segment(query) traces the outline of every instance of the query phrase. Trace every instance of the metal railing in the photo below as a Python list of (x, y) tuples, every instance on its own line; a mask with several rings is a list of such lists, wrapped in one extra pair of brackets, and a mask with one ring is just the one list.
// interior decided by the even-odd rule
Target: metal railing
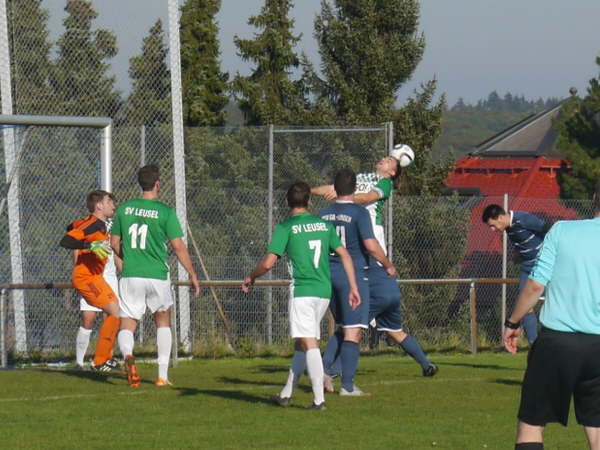
[[(477, 285), (518, 285), (518, 279), (514, 278), (461, 278), (457, 279), (408, 279), (398, 280), (399, 285), (410, 286), (459, 285), (469, 286), (469, 320), (470, 350), (473, 355), (477, 355), (478, 339), (477, 310)], [(12, 290), (58, 290), (73, 289), (73, 285), (69, 283), (43, 283), (0, 284), (0, 364), (3, 368), (7, 366), (7, 328), (6, 324), (7, 316), (8, 293)], [(201, 287), (216, 288), (231, 287), (235, 288), (241, 286), (243, 280), (221, 280), (217, 281), (200, 281)], [(278, 279), (274, 280), (257, 280), (254, 287), (286, 287), (290, 284), (289, 280)], [(228, 344), (233, 341), (226, 317), (221, 308), (220, 316), (228, 339)], [(190, 281), (174, 281), (172, 287), (181, 287), (192, 286)], [(180, 336), (177, 332), (177, 321), (173, 319), (172, 324), (174, 336)], [(177, 347), (177, 340), (174, 340), (174, 362), (176, 365)], [(499, 326), (501, 333), (505, 317), (501, 317)], [(331, 317), (327, 328), (332, 332)], [(215, 303), (220, 301), (214, 296)]]

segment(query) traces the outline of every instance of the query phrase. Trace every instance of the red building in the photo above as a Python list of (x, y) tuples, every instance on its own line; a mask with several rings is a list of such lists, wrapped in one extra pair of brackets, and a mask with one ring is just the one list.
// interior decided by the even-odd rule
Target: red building
[[(501, 250), (501, 234), (492, 234), (481, 220), (482, 212), (487, 205), (493, 203), (503, 205), (503, 195), (508, 194), (508, 209), (527, 211), (554, 221), (559, 218), (575, 218), (575, 212), (563, 206), (558, 200), (560, 191), (556, 175), (567, 167), (567, 163), (558, 153), (556, 149), (557, 134), (551, 125), (560, 108), (560, 104), (554, 108), (529, 117), (478, 145), (473, 153), (457, 161), (453, 170), (446, 182), (449, 188), (464, 194), (477, 192), (486, 198), (471, 210), (471, 223), (467, 245), (467, 256), (466, 265), (481, 258), (473, 258), (474, 254), (483, 255), (498, 254)], [(474, 267), (465, 267), (466, 274), (476, 275), (481, 272)]]

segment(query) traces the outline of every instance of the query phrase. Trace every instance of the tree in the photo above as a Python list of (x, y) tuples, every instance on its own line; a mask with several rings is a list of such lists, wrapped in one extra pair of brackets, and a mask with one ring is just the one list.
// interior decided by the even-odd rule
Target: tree
[(301, 36), (293, 34), (294, 21), (288, 17), (289, 11), (293, 5), (291, 0), (266, 0), (259, 15), (251, 17), (247, 22), (262, 31), (251, 40), (241, 39), (236, 36), (234, 40), (243, 60), (253, 62), (255, 66), (251, 75), (247, 76), (237, 75), (232, 84), (232, 90), (236, 95), (247, 125), (282, 124), (300, 124), (308, 120), (305, 116), (307, 103), (303, 94), (304, 85), (291, 79), (291, 72), (300, 67), (300, 60), (293, 50)]
[(398, 89), (410, 78), (421, 59), (425, 48), (424, 35), (418, 33), (419, 5), (418, 0), (334, 0), (335, 7), (323, 0), (321, 12), (315, 20), (315, 33), (322, 61), (321, 67), (327, 87), (318, 95), (326, 96), (339, 119), (347, 124), (379, 123), (390, 120)]
[[(571, 171), (561, 173), (558, 179), (561, 190), (561, 197), (575, 199), (590, 199), (595, 190), (595, 185), (600, 178), (600, 77), (590, 79), (586, 95), (582, 100), (574, 94), (563, 106), (556, 124), (559, 134), (557, 146), (561, 154), (567, 158), (571, 167)], [(600, 57), (596, 57), (596, 64), (600, 67)]]
[(117, 54), (116, 36), (106, 29), (92, 30), (92, 22), (98, 15), (92, 7), (91, 2), (83, 0), (68, 0), (65, 9), (68, 15), (64, 20), (65, 31), (58, 41), (58, 58), (56, 64), (56, 70), (52, 73), (51, 83), (59, 100), (55, 113), (67, 115), (81, 115), (114, 116), (120, 104), (120, 95), (114, 88), (115, 76), (108, 76), (109, 63), (106, 61)]
[(20, 114), (50, 114), (51, 110), (55, 103), (49, 84), (49, 79), (52, 67), (50, 59), (50, 52), (52, 44), (48, 39), (49, 32), (47, 27), (48, 13), (41, 5), (41, 0), (22, 0), (9, 2), (9, 38), (12, 57), (11, 62), (12, 71), (14, 112)]
[(225, 124), (225, 107), (228, 103), (229, 99), (226, 94), (228, 75), (220, 71), (218, 32), (215, 16), (218, 12), (221, 4), (221, 0), (187, 0), (182, 8), (182, 14), (180, 23), (182, 76), (183, 92), (183, 113), (186, 126), (221, 126)]
[(129, 75), (133, 81), (133, 87), (125, 105), (122, 120), (129, 125), (140, 125), (153, 126), (157, 123), (163, 124), (170, 122), (170, 74), (167, 66), (166, 57), (168, 51), (165, 44), (165, 37), (160, 18), (150, 29), (148, 34), (143, 41), (141, 54), (130, 59)]

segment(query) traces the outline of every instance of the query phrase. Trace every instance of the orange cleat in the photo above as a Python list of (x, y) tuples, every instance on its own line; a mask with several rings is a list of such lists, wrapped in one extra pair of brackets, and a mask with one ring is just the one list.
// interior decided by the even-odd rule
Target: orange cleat
[(172, 384), (168, 379), (164, 379), (159, 377), (156, 381), (155, 384), (157, 387), (172, 386)]
[(128, 382), (131, 387), (139, 387), (141, 382), (141, 377), (137, 373), (137, 368), (135, 364), (135, 359), (133, 355), (128, 355), (124, 361), (125, 370), (127, 375)]

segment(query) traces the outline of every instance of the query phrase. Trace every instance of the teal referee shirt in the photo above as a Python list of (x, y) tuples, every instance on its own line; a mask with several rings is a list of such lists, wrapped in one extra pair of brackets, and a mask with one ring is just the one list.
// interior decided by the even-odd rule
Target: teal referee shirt
[(546, 286), (546, 298), (540, 314), (540, 321), (543, 326), (553, 330), (569, 332), (579, 332), (593, 334), (600, 334), (600, 217), (588, 220), (570, 221), (558, 221), (546, 235), (536, 263), (529, 278)]

